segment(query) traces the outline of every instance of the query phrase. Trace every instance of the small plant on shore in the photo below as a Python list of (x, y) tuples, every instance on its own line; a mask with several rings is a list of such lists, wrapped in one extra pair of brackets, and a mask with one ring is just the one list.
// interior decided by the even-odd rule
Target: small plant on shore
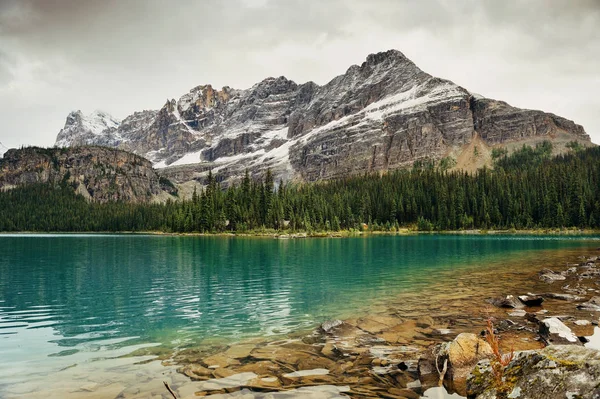
[(510, 389), (510, 387), (505, 379), (504, 373), (506, 368), (510, 363), (514, 357), (514, 351), (512, 348), (508, 354), (502, 353), (499, 344), (499, 340), (494, 331), (494, 327), (491, 319), (488, 319), (486, 329), (486, 340), (489, 344), (493, 352), (493, 356), (490, 363), (496, 386), (497, 392), (500, 394), (507, 394)]

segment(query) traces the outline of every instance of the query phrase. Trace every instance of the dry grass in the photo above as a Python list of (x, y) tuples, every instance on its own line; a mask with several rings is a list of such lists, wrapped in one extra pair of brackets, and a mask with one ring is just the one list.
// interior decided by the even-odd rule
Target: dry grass
[(486, 329), (486, 340), (491, 347), (493, 353), (493, 357), (490, 361), (493, 375), (495, 379), (497, 390), (499, 393), (507, 391), (509, 388), (506, 383), (504, 376), (505, 369), (514, 358), (514, 350), (511, 348), (510, 352), (505, 354), (500, 350), (499, 339), (494, 332), (494, 328), (491, 319), (488, 319)]

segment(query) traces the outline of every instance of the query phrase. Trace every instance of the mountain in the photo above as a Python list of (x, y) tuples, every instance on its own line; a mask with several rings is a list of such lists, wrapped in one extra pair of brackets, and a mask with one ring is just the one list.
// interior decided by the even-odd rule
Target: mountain
[(94, 111), (91, 115), (84, 116), (80, 110), (69, 113), (67, 117), (65, 126), (59, 133), (56, 140), (55, 146), (62, 147), (74, 146), (92, 144), (108, 146), (117, 146), (122, 140), (117, 139), (118, 135), (117, 130), (120, 124), (119, 120), (102, 111)]
[[(168, 100), (160, 110), (136, 112), (119, 123), (106, 115), (87, 118), (71, 113), (56, 142), (56, 146), (73, 146), (85, 144), (108, 145), (128, 150), (148, 158), (161, 173), (179, 182), (201, 178), (211, 169), (223, 178), (240, 176), (247, 167), (254, 174), (271, 167), (277, 177), (309, 181), (332, 178), (369, 171), (382, 171), (406, 167), (419, 160), (438, 161), (446, 157), (453, 158), (463, 168), (484, 165), (493, 147), (514, 146), (546, 139), (561, 144), (574, 140), (591, 146), (589, 137), (581, 126), (561, 117), (544, 112), (519, 109), (502, 102), (475, 95), (450, 81), (431, 76), (419, 68), (398, 50), (369, 55), (361, 66), (355, 65), (323, 86), (310, 82), (299, 85), (284, 77), (266, 79), (245, 90), (238, 90), (227, 87), (217, 90), (210, 85), (197, 86), (178, 100)], [(87, 123), (89, 118), (99, 123)]]
[(104, 147), (77, 146), (70, 148), (54, 148), (48, 149), (33, 147), (8, 150), (0, 160), (0, 190), (6, 190), (22, 185), (37, 183), (67, 183), (77, 192), (89, 200), (100, 202), (116, 201), (137, 202), (161, 201), (177, 193), (172, 184), (165, 179), (159, 177), (149, 161), (137, 155), (120, 150)]

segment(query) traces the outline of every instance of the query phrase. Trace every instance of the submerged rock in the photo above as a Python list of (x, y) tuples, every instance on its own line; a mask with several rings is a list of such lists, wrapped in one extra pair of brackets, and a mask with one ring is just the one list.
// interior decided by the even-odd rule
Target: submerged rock
[(543, 269), (539, 274), (539, 278), (543, 281), (548, 283), (552, 283), (556, 281), (566, 280), (566, 278), (563, 274), (555, 272), (549, 269)]
[(342, 320), (336, 319), (337, 320), (327, 321), (323, 323), (322, 322), (321, 328), (323, 332), (328, 333), (333, 333), (334, 329), (337, 327), (341, 326), (344, 322)]
[(514, 317), (525, 317), (527, 314), (526, 310), (518, 309), (509, 313), (509, 316)]
[[(539, 351), (527, 351), (515, 353), (515, 357), (507, 367), (504, 373), (504, 379), (501, 385), (508, 398), (547, 399), (563, 399), (568, 398), (591, 399), (600, 397), (600, 352), (596, 350), (579, 346), (566, 345), (553, 345)], [(490, 399), (499, 397), (498, 385), (491, 371), (489, 360), (484, 360), (477, 365), (467, 380), (467, 390), (469, 398)]]
[(553, 299), (568, 301), (580, 301), (584, 299), (583, 297), (571, 294), (557, 293), (545, 293), (540, 295), (543, 296), (543, 297)]
[(591, 311), (600, 311), (600, 297), (596, 296), (597, 297), (593, 297), (587, 302), (582, 303), (576, 307), (580, 310)]
[(512, 295), (509, 295), (503, 298), (493, 298), (489, 300), (489, 304), (490, 303), (495, 306), (505, 308), (522, 308), (526, 305), (517, 298)]

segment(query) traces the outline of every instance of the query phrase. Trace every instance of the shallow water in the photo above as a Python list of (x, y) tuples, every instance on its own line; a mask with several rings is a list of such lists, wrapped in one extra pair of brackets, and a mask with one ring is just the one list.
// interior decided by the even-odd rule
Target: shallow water
[(596, 237), (532, 236), (459, 236), (449, 235), (381, 236), (356, 238), (279, 240), (258, 238), (190, 237), (125, 235), (1, 235), (0, 240), (0, 391), (15, 396), (43, 392), (48, 386), (49, 377), (61, 373), (67, 381), (81, 381), (77, 389), (90, 380), (86, 376), (103, 372), (118, 364), (120, 372), (111, 374), (109, 381), (116, 388), (129, 386), (133, 373), (149, 370), (147, 366), (133, 366), (134, 361), (146, 359), (115, 359), (142, 347), (158, 345), (169, 348), (232, 342), (254, 337), (268, 337), (311, 328), (327, 319), (348, 317), (377, 307), (394, 306), (406, 313), (427, 311), (427, 303), (417, 298), (432, 292), (448, 299), (475, 285), (492, 271), (509, 279), (541, 264), (561, 264), (580, 251), (588, 251), (600, 245)]

